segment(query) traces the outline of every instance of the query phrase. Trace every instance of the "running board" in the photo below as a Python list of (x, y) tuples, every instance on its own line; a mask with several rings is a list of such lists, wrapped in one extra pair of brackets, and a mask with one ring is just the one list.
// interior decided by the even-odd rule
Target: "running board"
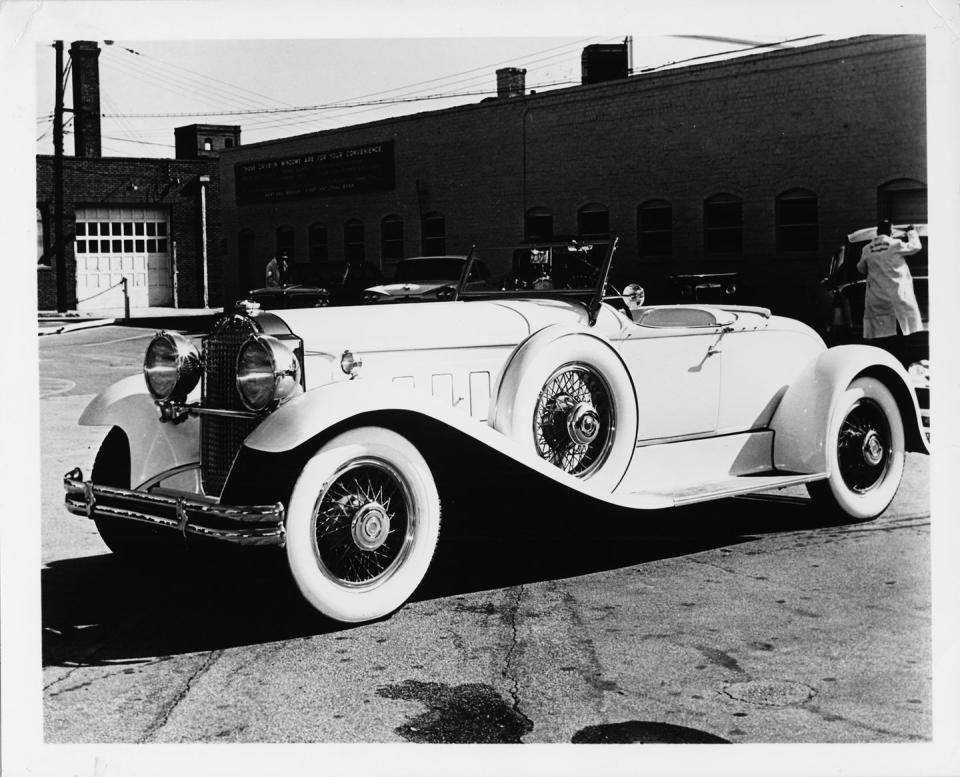
[(677, 487), (671, 490), (646, 490), (620, 494), (617, 501), (625, 506), (648, 508), (655, 503), (677, 506), (794, 486), (825, 479), (827, 473), (801, 474), (766, 473), (762, 474), (735, 476), (723, 480)]

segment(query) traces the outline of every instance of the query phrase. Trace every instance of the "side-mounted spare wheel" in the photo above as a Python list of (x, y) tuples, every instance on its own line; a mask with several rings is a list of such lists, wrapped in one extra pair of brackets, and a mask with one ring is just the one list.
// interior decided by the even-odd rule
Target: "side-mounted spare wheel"
[(330, 440), (308, 460), (294, 487), (287, 512), (286, 535), (287, 558), (293, 576), (304, 597), (324, 615), (342, 622), (359, 622), (379, 618), (396, 610), (412, 595), (427, 572), (437, 544), (440, 526), (440, 500), (428, 463), (412, 443), (394, 431), (379, 427), (361, 427), (345, 432)]
[(492, 416), (494, 427), (543, 459), (575, 477), (589, 480), (600, 488), (613, 490), (625, 474), (635, 448), (637, 436), (637, 402), (631, 379), (618, 354), (598, 338), (582, 333), (567, 333), (545, 342), (535, 342), (539, 335), (547, 335), (545, 330), (523, 345), (508, 365), (498, 387)]
[(832, 412), (827, 438), (827, 464), (829, 479), (808, 484), (807, 488), (812, 498), (830, 510), (843, 513), (861, 520), (875, 518), (885, 511), (895, 497), (903, 475), (905, 460), (905, 433), (901, 414), (894, 396), (882, 382), (872, 377), (861, 377), (854, 380), (839, 398)]

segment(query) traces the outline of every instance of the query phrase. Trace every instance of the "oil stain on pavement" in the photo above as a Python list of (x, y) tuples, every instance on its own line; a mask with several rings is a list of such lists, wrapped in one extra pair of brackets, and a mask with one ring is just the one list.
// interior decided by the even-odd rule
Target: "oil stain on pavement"
[(385, 698), (419, 702), (427, 707), (427, 711), (410, 719), (407, 723), (395, 729), (396, 733), (408, 741), (420, 743), (471, 743), (500, 744), (521, 743), (521, 737), (533, 730), (533, 723), (506, 701), (489, 685), (474, 683), (451, 686), (441, 683), (407, 680), (402, 683), (379, 688), (376, 694)]

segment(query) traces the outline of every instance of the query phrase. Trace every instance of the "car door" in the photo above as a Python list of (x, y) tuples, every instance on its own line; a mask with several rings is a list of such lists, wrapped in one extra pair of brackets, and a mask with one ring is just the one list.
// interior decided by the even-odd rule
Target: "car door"
[(711, 315), (683, 317), (668, 314), (649, 316), (625, 328), (621, 335), (619, 348), (636, 388), (638, 403), (638, 441), (712, 434), (717, 428), (720, 397), (723, 328)]

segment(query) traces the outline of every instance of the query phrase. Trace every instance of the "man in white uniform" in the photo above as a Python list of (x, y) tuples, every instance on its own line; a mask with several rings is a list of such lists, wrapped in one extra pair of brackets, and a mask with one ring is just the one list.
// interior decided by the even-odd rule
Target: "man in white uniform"
[(867, 281), (863, 325), (863, 337), (867, 339), (896, 336), (898, 323), (903, 336), (923, 330), (923, 325), (913, 286), (913, 279), (905, 257), (919, 252), (922, 247), (917, 231), (912, 225), (906, 228), (906, 241), (891, 237), (892, 227), (890, 220), (880, 220), (877, 229), (877, 235), (863, 250), (857, 265), (859, 271), (867, 275)]

